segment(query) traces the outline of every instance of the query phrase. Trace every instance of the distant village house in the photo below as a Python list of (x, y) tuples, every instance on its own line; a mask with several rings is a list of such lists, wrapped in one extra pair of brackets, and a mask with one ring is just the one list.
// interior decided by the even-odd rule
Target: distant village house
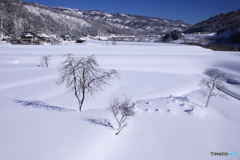
[(76, 43), (84, 43), (86, 40), (83, 38), (78, 38), (76, 41)]
[(23, 44), (39, 44), (39, 37), (33, 32), (25, 32), (21, 35), (20, 40), (18, 43)]
[(69, 34), (65, 34), (67, 35), (62, 35), (61, 38), (65, 41), (76, 41), (77, 40), (77, 36), (75, 35)]
[(115, 41), (134, 41), (135, 40), (135, 36), (114, 36), (110, 38), (110, 40)]

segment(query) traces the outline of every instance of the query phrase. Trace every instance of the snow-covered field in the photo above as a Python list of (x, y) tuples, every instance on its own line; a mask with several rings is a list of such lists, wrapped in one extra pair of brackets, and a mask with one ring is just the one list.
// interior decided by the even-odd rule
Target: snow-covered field
[[(195, 46), (172, 44), (121, 42), (114, 46), (105, 42), (89, 40), (83, 44), (69, 43), (59, 46), (48, 46), (0, 45), (0, 160), (162, 160), (177, 160), (240, 159), (240, 155), (236, 156), (211, 156), (210, 152), (232, 152), (240, 154), (240, 101), (229, 96), (229, 100), (225, 100), (218, 97), (213, 97), (208, 108), (203, 108), (206, 101), (198, 92), (200, 89), (197, 85), (204, 76), (204, 71), (209, 68), (215, 68), (227, 74), (225, 84), (227, 89), (235, 94), (240, 96), (240, 84), (226, 83), (230, 80), (240, 81), (240, 52), (217, 52)], [(111, 86), (105, 87), (103, 91), (95, 94), (94, 98), (89, 95), (85, 100), (82, 112), (77, 112), (78, 103), (73, 93), (67, 91), (64, 85), (55, 85), (58, 78), (57, 68), (64, 59), (63, 54), (71, 53), (79, 57), (95, 55), (100, 67), (107, 70), (114, 69), (119, 71), (120, 79), (110, 80)], [(101, 119), (108, 119), (116, 129), (115, 122), (107, 102), (112, 94), (132, 96), (133, 101), (141, 100), (141, 104), (136, 107), (137, 114), (128, 120), (129, 124), (119, 135), (115, 136), (116, 130), (99, 123)], [(39, 60), (42, 55), (52, 55), (49, 68), (41, 68)]]

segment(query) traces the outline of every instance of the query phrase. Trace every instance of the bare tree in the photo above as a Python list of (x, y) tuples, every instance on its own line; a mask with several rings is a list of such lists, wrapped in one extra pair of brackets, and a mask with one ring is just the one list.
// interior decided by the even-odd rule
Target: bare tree
[(45, 55), (43, 56), (42, 56), (40, 60), (41, 66), (42, 67), (48, 67), (49, 65), (49, 61), (50, 61), (52, 56), (50, 55), (46, 55), (48, 56)]
[(75, 58), (73, 54), (68, 54), (63, 56), (67, 57), (65, 61), (61, 64), (58, 70), (60, 75), (60, 77), (56, 83), (59, 84), (63, 84), (61, 83), (66, 82), (66, 87), (69, 91), (73, 91), (78, 101), (79, 105), (79, 111), (81, 111), (83, 103), (85, 99), (86, 94), (89, 94), (93, 96), (94, 93), (99, 91), (103, 89), (101, 88), (106, 85), (111, 85), (106, 81), (114, 77), (118, 77), (118, 72), (115, 70), (106, 71), (102, 69), (100, 69), (94, 55), (86, 57), (76, 58)]
[(112, 43), (112, 45), (117, 45), (117, 44), (116, 40), (113, 40)]
[(118, 128), (118, 132), (115, 134), (117, 135), (128, 125), (126, 121), (129, 117), (134, 115), (137, 113), (134, 110), (135, 104), (133, 103), (131, 103), (131, 97), (128, 97), (124, 95), (124, 99), (122, 99), (118, 96), (116, 95), (112, 95), (114, 96), (110, 97), (108, 104), (110, 105), (111, 112), (113, 113), (115, 120), (116, 118)]
[(207, 101), (205, 107), (207, 107), (209, 103), (211, 97), (218, 96), (220, 96), (222, 98), (227, 99), (226, 94), (217, 89), (218, 88), (225, 88), (225, 87), (221, 80), (223, 80), (225, 76), (225, 74), (216, 69), (209, 69), (205, 71), (205, 73), (208, 77), (201, 80), (198, 85), (202, 87), (202, 88), (206, 88), (206, 90), (201, 90), (200, 93), (201, 93), (203, 97), (207, 97)]

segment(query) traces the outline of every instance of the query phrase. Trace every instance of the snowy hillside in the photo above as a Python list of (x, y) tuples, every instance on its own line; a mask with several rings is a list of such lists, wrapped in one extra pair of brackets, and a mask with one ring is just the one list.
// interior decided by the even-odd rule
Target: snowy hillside
[[(86, 43), (80, 44), (68, 42), (60, 46), (0, 45), (0, 123), (1, 128), (0, 137), (0, 160), (7, 160), (119, 160), (158, 160), (162, 159), (177, 160), (205, 160), (212, 159), (216, 160), (239, 159), (240, 149), (239, 137), (240, 133), (240, 101), (230, 96), (228, 101), (217, 97), (212, 98), (208, 108), (204, 108), (206, 101), (199, 93), (200, 89), (198, 83), (204, 76), (204, 71), (209, 68), (215, 68), (225, 73), (227, 78), (223, 82), (229, 91), (239, 96), (240, 92), (240, 52), (217, 52), (199, 47), (175, 44), (157, 43), (117, 42), (116, 46), (105, 42), (86, 39)], [(67, 91), (64, 85), (56, 85), (58, 76), (57, 68), (64, 59), (63, 54), (71, 53), (79, 57), (95, 55), (100, 67), (107, 70), (116, 69), (119, 73), (120, 79), (110, 80), (111, 86), (105, 87), (103, 91), (96, 93), (94, 97), (88, 96), (84, 103), (82, 112), (77, 112), (78, 103), (73, 93)], [(132, 96), (132, 100), (140, 102), (135, 108), (138, 114), (128, 119), (128, 126), (116, 137), (116, 123), (108, 105), (109, 97), (114, 94)], [(41, 55), (52, 55), (49, 68), (41, 68), (39, 62)], [(211, 156), (211, 152), (227, 152), (229, 156)], [(109, 127), (108, 122), (115, 128)]]
[(229, 12), (224, 14), (222, 12), (222, 14), (211, 17), (208, 19), (201, 22), (197, 23), (190, 27), (186, 30), (185, 29), (185, 33), (189, 33), (204, 32), (218, 32), (218, 31), (222, 32), (228, 29), (232, 29), (238, 27), (239, 29), (240, 21), (240, 9), (237, 9), (239, 10)]
[(182, 31), (191, 26), (191, 25), (179, 20), (179, 21), (170, 20), (159, 18), (140, 16), (127, 14), (123, 13), (119, 13), (113, 14), (107, 12), (95, 10), (87, 11), (82, 11), (75, 9), (66, 8), (60, 7), (55, 7), (54, 9), (60, 10), (66, 13), (70, 13), (79, 16), (89, 19), (103, 22), (107, 22), (109, 24), (119, 24), (133, 28), (138, 29), (142, 31), (148, 32), (148, 34), (161, 34), (174, 30), (178, 30)]
[(36, 32), (42, 32), (48, 34), (54, 34), (59, 36), (66, 34), (71, 34), (81, 36), (89, 36), (87, 35), (96, 36), (121, 35), (132, 35), (136, 36), (143, 35), (160, 35), (169, 31), (176, 29), (181, 31), (189, 27), (190, 25), (181, 21), (166, 20), (166, 19), (148, 17), (131, 15), (121, 13), (113, 14), (101, 11), (83, 11), (76, 9), (67, 8), (61, 7), (50, 7), (39, 4), (19, 1), (0, 1), (0, 11), (1, 19), (6, 23), (3, 23), (2, 28), (4, 34), (15, 38), (20, 36), (22, 32), (28, 30)]

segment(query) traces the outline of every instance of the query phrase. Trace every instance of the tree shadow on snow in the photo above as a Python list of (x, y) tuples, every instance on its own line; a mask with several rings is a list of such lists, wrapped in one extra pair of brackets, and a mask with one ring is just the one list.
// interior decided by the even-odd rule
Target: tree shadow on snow
[(106, 127), (114, 129), (113, 128), (113, 127), (109, 120), (104, 118), (101, 118), (97, 119), (90, 117), (86, 117), (88, 118), (83, 119), (90, 123), (96, 125), (100, 125)]
[(226, 83), (234, 85), (240, 85), (240, 81), (233, 79), (227, 79), (227, 82)]
[(25, 101), (14, 99), (12, 100), (16, 103), (22, 104), (21, 105), (26, 107), (30, 106), (36, 108), (40, 108), (48, 110), (58, 111), (63, 112), (71, 111), (75, 111), (77, 110), (68, 109), (60, 107), (54, 106), (52, 106), (40, 101)]

